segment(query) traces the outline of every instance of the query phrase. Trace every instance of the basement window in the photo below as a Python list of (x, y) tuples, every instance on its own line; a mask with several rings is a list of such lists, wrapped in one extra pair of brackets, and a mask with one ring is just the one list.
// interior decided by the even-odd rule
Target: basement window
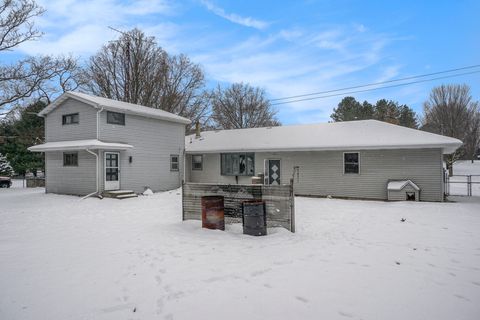
[(203, 170), (203, 156), (201, 155), (192, 155), (192, 170)]
[(71, 152), (69, 153), (63, 153), (63, 166), (78, 166), (78, 152)]
[(360, 153), (357, 152), (353, 153), (344, 153), (344, 173), (347, 174), (359, 174), (359, 154)]
[(170, 155), (170, 171), (179, 171), (179, 156), (177, 155)]
[(254, 176), (255, 169), (254, 166), (254, 153), (228, 153), (224, 154), (221, 154), (221, 174), (229, 176)]
[(62, 125), (78, 124), (79, 122), (79, 113), (72, 113), (74, 114), (70, 114), (62, 115)]
[(121, 125), (125, 125), (125, 114), (123, 113), (119, 113), (115, 112), (107, 111), (107, 123), (110, 124)]

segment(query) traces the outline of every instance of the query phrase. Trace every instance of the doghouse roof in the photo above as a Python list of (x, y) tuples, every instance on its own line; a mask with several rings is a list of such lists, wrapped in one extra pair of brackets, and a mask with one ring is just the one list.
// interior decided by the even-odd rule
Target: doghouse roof
[(412, 186), (416, 191), (419, 191), (420, 189), (417, 185), (410, 180), (402, 180), (398, 181), (390, 181), (388, 184), (387, 189), (391, 191), (399, 191), (406, 187), (408, 185)]

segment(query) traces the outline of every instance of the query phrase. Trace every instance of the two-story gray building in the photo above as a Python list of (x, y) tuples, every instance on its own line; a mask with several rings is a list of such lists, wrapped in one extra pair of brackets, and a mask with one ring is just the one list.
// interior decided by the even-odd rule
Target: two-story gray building
[(147, 186), (154, 191), (174, 189), (180, 186), (183, 176), (183, 167), (185, 126), (190, 123), (188, 119), (160, 110), (76, 92), (66, 92), (38, 114), (45, 118), (45, 144), (29, 147), (30, 151), (45, 152), (46, 192), (53, 193), (80, 195), (96, 194), (111, 190), (130, 190), (136, 193), (143, 192)]

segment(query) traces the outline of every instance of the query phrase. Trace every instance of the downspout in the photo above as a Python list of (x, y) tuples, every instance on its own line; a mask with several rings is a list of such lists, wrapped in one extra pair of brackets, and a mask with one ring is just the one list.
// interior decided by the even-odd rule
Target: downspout
[[(87, 152), (94, 155), (96, 159), (96, 191), (87, 195), (82, 198), (82, 200), (99, 193), (99, 154), (95, 153), (88, 149), (86, 149)], [(99, 139), (99, 130), (100, 118), (100, 114), (104, 109), (103, 105), (98, 112), (97, 110), (97, 124), (96, 137), (98, 141)]]
[(98, 141), (99, 139), (99, 134), (100, 118), (100, 114), (104, 109), (103, 105), (99, 111), (97, 111), (97, 128), (96, 137)]

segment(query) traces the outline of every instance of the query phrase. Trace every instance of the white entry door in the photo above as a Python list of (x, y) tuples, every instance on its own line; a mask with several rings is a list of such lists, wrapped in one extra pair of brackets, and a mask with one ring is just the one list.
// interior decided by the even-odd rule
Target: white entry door
[(119, 177), (120, 171), (120, 154), (117, 152), (105, 152), (104, 156), (105, 158), (105, 184), (104, 189), (108, 191), (109, 190), (120, 190), (120, 181)]

